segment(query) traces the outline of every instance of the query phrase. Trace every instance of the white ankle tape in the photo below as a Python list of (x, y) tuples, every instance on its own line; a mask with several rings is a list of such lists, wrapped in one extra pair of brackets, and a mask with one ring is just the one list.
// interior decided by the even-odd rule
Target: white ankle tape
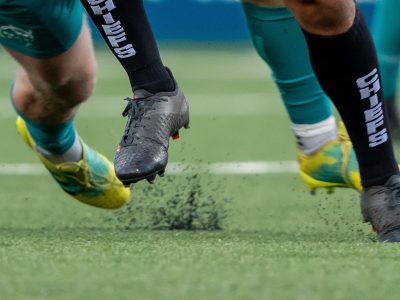
[(295, 135), (297, 141), (298, 147), (303, 154), (309, 155), (315, 152), (329, 141), (337, 139), (338, 135), (337, 131), (337, 127), (335, 117), (331, 116), (328, 118), (320, 122), (313, 124), (292, 124), (292, 129)]

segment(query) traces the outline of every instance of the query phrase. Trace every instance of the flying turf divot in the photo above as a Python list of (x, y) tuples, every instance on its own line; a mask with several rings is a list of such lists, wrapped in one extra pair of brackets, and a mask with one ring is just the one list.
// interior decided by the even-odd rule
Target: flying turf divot
[(135, 184), (132, 191), (133, 197), (132, 201), (123, 208), (115, 212), (111, 212), (112, 216), (105, 220), (121, 230), (133, 230), (137, 229), (154, 230), (206, 230), (211, 231), (223, 229), (228, 213), (228, 206), (231, 200), (224, 187), (224, 179), (220, 177), (216, 181), (215, 177), (201, 176), (195, 174), (183, 177), (171, 176), (159, 181), (154, 185), (148, 185), (145, 181)]

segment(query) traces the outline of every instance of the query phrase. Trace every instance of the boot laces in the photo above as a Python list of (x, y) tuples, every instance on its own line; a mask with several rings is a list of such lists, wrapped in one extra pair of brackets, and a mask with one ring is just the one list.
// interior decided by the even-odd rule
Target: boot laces
[(151, 97), (147, 98), (137, 98), (139, 99), (125, 98), (125, 100), (129, 102), (122, 113), (123, 118), (128, 116), (128, 120), (126, 125), (121, 144), (125, 146), (128, 145), (133, 145), (134, 141), (140, 139), (140, 136), (138, 135), (139, 129), (147, 127), (143, 124), (143, 120), (150, 120), (150, 116), (146, 116), (146, 112), (156, 109), (153, 106), (155, 102), (169, 101), (160, 97)]

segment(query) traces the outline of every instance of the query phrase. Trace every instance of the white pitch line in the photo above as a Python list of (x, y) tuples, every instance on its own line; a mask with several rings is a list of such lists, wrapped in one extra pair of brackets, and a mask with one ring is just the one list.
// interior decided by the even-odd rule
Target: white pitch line
[[(296, 161), (245, 161), (243, 162), (221, 162), (205, 164), (207, 163), (190, 164), (174, 162), (169, 163), (167, 169), (166, 173), (173, 175), (184, 175), (198, 173), (207, 173), (217, 175), (245, 175), (295, 173), (298, 171), (298, 165)], [(32, 164), (24, 163), (20, 164), (0, 163), (0, 175), (31, 175), (38, 176), (47, 175), (48, 173), (42, 164)]]
[(209, 165), (208, 170), (210, 173), (219, 175), (236, 174), (254, 175), (255, 174), (271, 174), (290, 173), (294, 173), (298, 171), (298, 163), (295, 161), (275, 161), (277, 162), (269, 161), (250, 161), (246, 162), (239, 162), (217, 163), (213, 163)]
[(1, 163), (0, 166), (0, 175), (43, 175), (48, 174), (45, 168), (40, 164), (30, 164), (26, 163), (18, 164), (13, 164)]

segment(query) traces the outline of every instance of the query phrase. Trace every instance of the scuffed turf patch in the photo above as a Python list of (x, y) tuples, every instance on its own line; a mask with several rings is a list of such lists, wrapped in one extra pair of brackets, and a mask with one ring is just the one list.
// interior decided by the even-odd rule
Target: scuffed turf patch
[(141, 182), (135, 185), (132, 191), (133, 197), (130, 203), (123, 208), (115, 212), (111, 221), (116, 223), (117, 228), (128, 230), (133, 229), (172, 230), (221, 230), (228, 213), (227, 207), (227, 203), (230, 202), (229, 197), (225, 195), (224, 183), (224, 179), (215, 180), (215, 177), (201, 176), (197, 174), (186, 176), (166, 176), (165, 178), (157, 180), (155, 184), (150, 185), (146, 182)]

